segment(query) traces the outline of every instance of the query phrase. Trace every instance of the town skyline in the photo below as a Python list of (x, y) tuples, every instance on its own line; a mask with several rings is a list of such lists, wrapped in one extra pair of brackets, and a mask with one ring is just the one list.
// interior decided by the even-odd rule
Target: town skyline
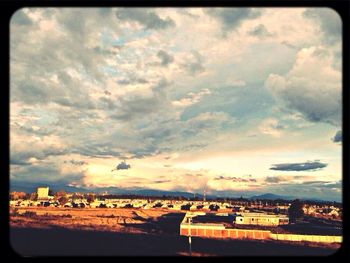
[(12, 16), (10, 28), (10, 182), (58, 185), (86, 188), (112, 187), (125, 188), (138, 187), (165, 191), (206, 192), (213, 195), (220, 193), (235, 196), (244, 192), (247, 196), (268, 193), (289, 196), (298, 196), (324, 200), (342, 201), (342, 77), (341, 20), (335, 11), (325, 8), (95, 8), (22, 8)]

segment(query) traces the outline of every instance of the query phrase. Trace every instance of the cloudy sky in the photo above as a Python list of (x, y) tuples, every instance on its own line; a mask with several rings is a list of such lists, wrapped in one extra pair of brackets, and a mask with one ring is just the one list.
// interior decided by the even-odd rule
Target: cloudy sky
[(141, 187), (154, 189), (204, 192), (236, 196), (270, 192), (279, 194), (341, 201), (342, 151), (341, 19), (332, 9), (278, 8), (140, 8), (25, 8), (16, 12), (10, 21), (10, 181), (15, 182), (31, 182), (72, 185), (79, 187)]

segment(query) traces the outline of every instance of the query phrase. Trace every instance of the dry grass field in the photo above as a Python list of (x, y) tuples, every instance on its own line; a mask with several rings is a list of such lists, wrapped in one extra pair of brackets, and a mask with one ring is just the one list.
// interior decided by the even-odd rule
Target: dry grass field
[[(10, 223), (11, 227), (49, 228), (56, 227), (66, 228), (70, 229), (89, 230), (120, 232), (143, 233), (155, 232), (157, 227), (155, 226), (158, 219), (163, 217), (170, 213), (174, 214), (168, 210), (156, 209), (140, 209), (110, 208), (83, 208), (85, 209), (69, 208), (41, 207), (19, 207), (19, 208), (10, 208)], [(183, 212), (178, 212), (179, 216), (183, 216)]]

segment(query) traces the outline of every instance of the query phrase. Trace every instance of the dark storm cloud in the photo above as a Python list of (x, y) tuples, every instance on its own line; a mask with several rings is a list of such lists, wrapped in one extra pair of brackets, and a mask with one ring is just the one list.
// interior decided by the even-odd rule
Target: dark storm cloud
[(342, 132), (340, 129), (339, 132), (338, 130), (333, 138), (332, 137), (333, 142), (337, 143), (341, 143), (342, 141)]
[(321, 185), (323, 186), (328, 184), (330, 182), (320, 181), (307, 181), (303, 182), (303, 185)]
[(71, 153), (75, 153), (84, 156), (102, 158), (108, 158), (123, 157), (121, 153), (117, 150), (116, 151), (110, 141), (107, 142), (91, 142), (88, 144), (84, 143), (80, 144), (77, 143), (74, 148), (71, 149)]
[(17, 128), (22, 132), (29, 134), (37, 135), (41, 136), (50, 135), (52, 132), (52, 130), (47, 128), (34, 129), (33, 127), (29, 126), (22, 125), (16, 122), (15, 121), (14, 125), (16, 128), (17, 130)]
[[(307, 65), (304, 63), (295, 63), (293, 69), (283, 77), (274, 74), (270, 74), (265, 83), (266, 87), (270, 90), (273, 96), (281, 103), (283, 103), (285, 108), (291, 110), (295, 110), (302, 114), (304, 118), (311, 122), (322, 122), (331, 124), (337, 127), (341, 126), (342, 105), (341, 80), (341, 71), (335, 72), (328, 68), (332, 65), (326, 61), (332, 61), (334, 57), (328, 49), (321, 46), (308, 49), (308, 53), (303, 60), (308, 61), (308, 60), (315, 61)], [(301, 76), (299, 72), (303, 72), (309, 70), (314, 73), (305, 74)]]
[(115, 50), (119, 49), (117, 47), (111, 48), (108, 49), (97, 46), (93, 48), (93, 51), (100, 55), (109, 56), (113, 56), (117, 54), (118, 52)]
[(217, 176), (219, 177), (215, 177), (214, 180), (225, 180), (235, 182), (256, 182), (256, 179), (252, 178), (244, 179), (246, 178), (233, 177)]
[(82, 99), (66, 98), (62, 97), (64, 98), (58, 98), (53, 101), (62, 106), (64, 106), (72, 108), (76, 108), (79, 110), (84, 109), (88, 109), (93, 110), (91, 109), (96, 109), (96, 107), (94, 103), (88, 99), (86, 100)]
[(171, 182), (171, 180), (157, 180), (150, 183), (158, 184)]
[[(325, 122), (339, 127), (341, 112), (341, 102), (339, 98), (341, 94), (334, 92), (336, 91), (331, 90), (332, 93), (337, 93), (327, 101), (321, 102), (315, 97), (314, 98), (302, 97), (297, 93), (293, 93), (292, 88), (299, 84), (293, 84), (289, 87), (290, 89), (283, 97), (287, 104), (289, 106), (301, 112), (305, 117), (305, 118), (311, 122)], [(303, 83), (300, 83), (299, 86), (302, 87)]]
[(20, 81), (16, 86), (12, 87), (12, 99), (16, 101), (22, 101), (28, 104), (45, 104), (50, 102), (52, 95), (57, 96), (55, 97), (60, 97), (64, 94), (60, 94), (61, 92), (56, 93), (55, 91), (51, 91), (51, 93), (49, 88), (44, 88), (42, 87), (46, 84), (41, 81), (36, 80), (31, 77), (30, 77), (26, 80)]
[(188, 73), (193, 76), (204, 71), (205, 69), (203, 65), (204, 59), (202, 55), (197, 51), (192, 51), (191, 54), (192, 56), (186, 63), (182, 64), (183, 68), (185, 68)]
[(59, 167), (52, 163), (53, 164), (45, 164), (33, 166), (34, 165), (22, 166), (20, 170), (11, 171), (12, 178), (16, 181), (40, 184), (47, 183), (51, 183), (55, 185), (61, 184), (65, 185), (69, 184), (73, 182), (78, 184), (81, 183), (84, 176), (84, 171), (64, 173), (61, 172)]
[[(90, 109), (94, 108), (91, 97), (85, 92), (86, 88), (82, 83), (81, 79), (77, 79), (74, 74), (71, 77), (64, 72), (67, 68), (73, 68), (84, 73), (97, 82), (104, 81), (100, 66), (104, 61), (106, 56), (110, 56), (115, 50), (105, 50), (98, 47), (97, 49), (85, 44), (93, 39), (99, 30), (91, 30), (91, 28), (101, 28), (107, 24), (117, 29), (117, 20), (114, 15), (106, 15), (102, 16), (98, 15), (98, 9), (88, 9), (84, 10), (76, 8), (70, 9), (47, 9), (43, 10), (30, 8), (28, 12), (42, 12), (46, 16), (54, 19), (59, 26), (59, 31), (63, 34), (57, 34), (53, 32), (52, 34), (44, 34), (37, 24), (31, 26), (29, 30), (15, 22), (17, 18), (24, 23), (20, 17), (25, 15), (22, 11), (16, 12), (13, 17), (14, 21), (11, 24), (11, 91), (11, 101), (18, 101), (33, 105), (36, 104), (47, 104), (53, 102), (63, 106)], [(59, 83), (57, 83), (51, 79), (56, 76)], [(38, 40), (28, 42), (28, 38), (34, 39), (38, 38)], [(36, 45), (36, 41), (40, 42), (40, 48)], [(93, 17), (100, 18), (95, 22)]]
[(24, 176), (21, 178), (32, 179), (39, 178), (43, 177), (47, 179), (57, 177), (60, 173), (58, 168), (54, 166), (25, 166), (23, 170), (21, 170), (21, 176)]
[[(127, 156), (134, 158), (143, 158), (147, 156), (153, 156), (162, 153), (168, 153), (174, 151), (190, 151), (196, 149), (205, 147), (208, 143), (208, 138), (223, 125), (228, 122), (226, 115), (221, 113), (201, 114), (185, 121), (175, 120), (170, 116), (165, 115), (167, 110), (167, 103), (159, 109), (163, 109), (161, 112), (153, 111), (148, 115), (147, 124), (145, 122), (146, 118), (141, 114), (132, 117), (134, 120), (133, 124), (128, 135), (118, 133), (118, 134), (113, 135), (122, 139), (118, 141), (123, 141), (123, 145), (119, 145), (130, 155)], [(135, 145), (134, 141), (130, 140), (131, 137), (137, 138), (139, 142)], [(193, 136), (196, 136), (196, 141), (193, 140)], [(127, 146), (130, 141), (131, 147)]]
[(253, 30), (248, 31), (248, 34), (252, 36), (255, 36), (262, 39), (263, 38), (269, 37), (275, 35), (273, 34), (266, 29), (266, 28), (263, 24), (259, 24), (259, 25), (252, 29)]
[(338, 181), (334, 182), (323, 182), (319, 184), (320, 187), (333, 189), (334, 188), (342, 189), (342, 181)]
[(127, 8), (123, 9), (120, 9), (116, 11), (116, 15), (119, 20), (128, 21), (135, 21), (142, 25), (147, 29), (164, 29), (175, 26), (175, 22), (170, 18), (168, 17), (165, 19), (160, 18), (156, 13), (156, 12), (148, 10), (144, 8)]
[(158, 51), (157, 56), (161, 61), (160, 63), (162, 66), (166, 66), (173, 62), (174, 60), (174, 58), (169, 54), (163, 50), (159, 50), (161, 51)]
[(108, 110), (112, 110), (116, 107), (114, 101), (108, 98), (102, 97), (98, 99), (102, 102), (102, 104), (106, 106)]
[(140, 84), (145, 84), (149, 82), (146, 79), (138, 77), (134, 75), (127, 78), (121, 79), (116, 82), (121, 85)]
[(42, 149), (39, 148), (35, 149), (30, 149), (18, 151), (15, 146), (11, 148), (10, 157), (10, 164), (20, 165), (24, 165), (29, 163), (28, 162), (30, 158), (34, 158), (38, 160), (44, 160), (49, 157), (52, 156), (56, 156), (65, 155), (68, 151), (64, 149), (56, 149), (52, 148)]
[(291, 181), (296, 180), (304, 180), (302, 181), (306, 183), (309, 181), (304, 181), (310, 178), (310, 176), (304, 175), (298, 175), (290, 176), (278, 175), (276, 176), (267, 176), (264, 181), (267, 183), (272, 184), (277, 184), (281, 183), (286, 184), (290, 184)]
[[(16, 81), (13, 82), (11, 88), (11, 101), (20, 101), (30, 105), (44, 105), (52, 102), (63, 106), (81, 109), (94, 109), (95, 106), (89, 95), (84, 92), (84, 87), (82, 87), (78, 80), (71, 78), (66, 72), (58, 72), (57, 77), (59, 82), (60, 88), (48, 80), (37, 76), (28, 72), (29, 76), (27, 77), (20, 76), (16, 77)], [(43, 71), (41, 74), (45, 74)]]
[(123, 161), (116, 166), (116, 170), (126, 170), (131, 168), (131, 166), (125, 162)]
[(207, 10), (207, 13), (211, 16), (216, 18), (219, 19), (223, 26), (223, 32), (225, 36), (228, 31), (232, 31), (236, 29), (241, 25), (244, 20), (257, 18), (261, 15), (261, 11), (256, 9), (248, 8), (212, 8)]
[(265, 178), (265, 182), (270, 183), (274, 183), (285, 182), (286, 180), (286, 178), (284, 177), (279, 176), (271, 177), (270, 178), (269, 176)]
[(131, 155), (130, 159), (141, 159), (147, 157), (154, 156), (162, 153), (162, 150), (158, 149), (156, 145), (146, 145), (145, 147), (133, 150), (130, 150), (129, 152)]
[(270, 170), (287, 171), (313, 171), (321, 169), (327, 166), (327, 164), (319, 162), (320, 161), (312, 161), (314, 162), (307, 161), (309, 162), (301, 163), (289, 163), (277, 164), (273, 164), (273, 167), (270, 168)]
[(14, 156), (10, 158), (10, 165), (27, 165), (31, 164), (26, 160), (29, 158), (21, 158), (21, 156)]
[[(196, 143), (184, 146), (178, 147), (175, 146), (174, 150), (188, 151), (201, 149), (209, 145), (209, 142), (205, 143)], [(188, 133), (188, 135), (193, 134), (191, 135), (195, 134), (195, 131), (193, 130), (191, 130), (191, 133), (185, 130), (181, 132), (181, 133), (186, 136)], [(198, 130), (197, 131), (198, 133)]]
[(303, 113), (306, 119), (312, 122), (323, 122), (328, 123), (335, 126), (339, 126), (341, 121), (341, 101), (336, 98), (340, 96), (339, 94), (335, 94), (335, 96), (331, 99), (329, 103), (321, 104), (324, 107), (317, 106), (317, 102), (318, 103), (316, 98), (308, 104), (300, 101), (298, 102), (296, 97), (291, 97), (287, 103), (298, 110)]
[(137, 94), (127, 98), (122, 98), (118, 101), (120, 106), (117, 109), (116, 113), (111, 116), (112, 118), (120, 120), (131, 120), (138, 117), (142, 117), (148, 114), (154, 113), (160, 110), (166, 101), (166, 94), (165, 89), (169, 84), (164, 78), (158, 82), (158, 84), (152, 87), (152, 92), (151, 96), (142, 96)]
[(287, 46), (289, 48), (296, 50), (300, 49), (301, 48), (287, 41), (282, 41), (281, 44)]
[(82, 166), (88, 164), (87, 162), (83, 161), (73, 160), (69, 160), (71, 161), (64, 161), (64, 163), (68, 163), (78, 166)]
[(324, 34), (324, 36), (323, 41), (327, 44), (333, 44), (341, 40), (342, 24), (341, 18), (340, 17), (338, 13), (334, 10), (330, 8), (311, 8), (304, 11), (303, 16), (309, 19), (311, 19), (319, 23), (321, 30)]

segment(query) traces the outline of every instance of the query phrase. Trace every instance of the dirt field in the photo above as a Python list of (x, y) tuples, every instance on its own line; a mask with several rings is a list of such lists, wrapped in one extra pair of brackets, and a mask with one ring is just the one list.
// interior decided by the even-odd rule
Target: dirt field
[(168, 210), (156, 209), (138, 209), (108, 208), (86, 208), (82, 209), (70, 208), (38, 207), (27, 207), (22, 208), (10, 208), (10, 223), (12, 227), (48, 228), (59, 227), (71, 229), (90, 230), (136, 233), (153, 233), (160, 229), (155, 225), (170, 215), (178, 214), (179, 219), (183, 217), (184, 212), (173, 213)]

